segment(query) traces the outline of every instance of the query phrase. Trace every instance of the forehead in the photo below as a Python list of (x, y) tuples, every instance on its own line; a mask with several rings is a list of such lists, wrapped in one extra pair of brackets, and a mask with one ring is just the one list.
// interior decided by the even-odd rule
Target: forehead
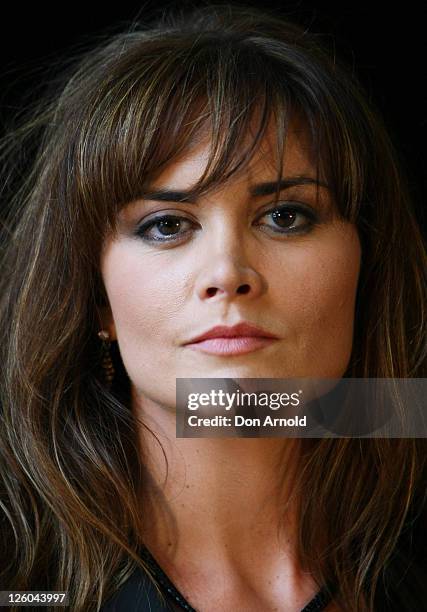
[[(174, 159), (155, 176), (154, 184), (161, 186), (172, 185), (177, 188), (190, 188), (202, 175), (207, 165), (212, 144), (210, 136), (206, 133), (199, 133), (197, 139), (185, 152)], [(289, 126), (284, 145), (284, 155), (282, 169), (284, 178), (299, 175), (315, 176), (316, 169), (311, 140), (307, 125), (300, 119), (294, 118)], [(263, 138), (257, 146), (250, 160), (237, 175), (231, 176), (231, 182), (235, 183), (242, 179), (254, 184), (260, 176), (269, 177), (273, 180), (277, 174), (278, 161), (277, 138), (277, 129), (275, 124), (270, 120)], [(247, 147), (254, 135), (251, 129), (242, 142), (242, 147)]]

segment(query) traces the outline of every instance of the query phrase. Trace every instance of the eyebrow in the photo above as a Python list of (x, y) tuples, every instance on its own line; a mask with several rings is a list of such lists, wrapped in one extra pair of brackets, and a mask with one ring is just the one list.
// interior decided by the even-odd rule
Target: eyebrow
[[(330, 189), (328, 185), (322, 181), (318, 181), (313, 178), (305, 176), (297, 176), (284, 179), (278, 182), (276, 181), (259, 183), (252, 186), (249, 191), (251, 196), (262, 196), (274, 194), (277, 188), (281, 191), (299, 185), (309, 185), (313, 184)], [(181, 202), (190, 203), (195, 203), (193, 199), (187, 196), (191, 191), (183, 190), (169, 190), (161, 188), (157, 190), (143, 192), (141, 197), (148, 200)]]

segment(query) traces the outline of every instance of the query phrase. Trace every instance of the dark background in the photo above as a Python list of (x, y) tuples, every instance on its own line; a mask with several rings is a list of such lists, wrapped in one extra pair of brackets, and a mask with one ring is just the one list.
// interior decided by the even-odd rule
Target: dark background
[[(291, 2), (247, 2), (252, 5), (274, 9), (318, 34), (351, 66), (365, 87), (371, 99), (381, 111), (408, 174), (419, 220), (427, 234), (427, 187), (425, 145), (427, 133), (427, 96), (425, 92), (427, 45), (424, 20), (420, 11), (407, 4), (383, 5), (357, 3), (353, 6), (334, 7), (331, 3)], [(106, 3), (59, 3), (55, 6), (41, 3), (9, 5), (7, 19), (3, 13), (0, 47), (0, 124), (3, 132), (5, 122), (32, 98), (34, 87), (40, 79), (40, 71), (54, 72), (61, 57), (107, 29), (114, 31), (138, 18), (142, 20), (160, 8), (178, 5), (184, 7), (192, 4), (187, 1), (178, 2), (116, 2), (110, 5)]]

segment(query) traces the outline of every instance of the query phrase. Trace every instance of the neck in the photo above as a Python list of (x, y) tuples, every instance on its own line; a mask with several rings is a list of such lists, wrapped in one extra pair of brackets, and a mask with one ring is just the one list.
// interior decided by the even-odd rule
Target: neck
[(276, 579), (278, 589), (289, 589), (288, 596), (300, 597), (301, 601), (308, 600), (318, 590), (313, 580), (302, 572), (297, 561), (296, 546), (296, 497), (293, 485), (300, 451), (300, 440), (273, 438), (176, 438), (175, 414), (144, 399), (134, 403), (134, 413), (149, 429), (142, 425), (139, 429), (140, 450), (144, 467), (143, 502), (144, 543), (176, 584), (188, 584), (196, 576), (200, 584), (208, 582), (219, 572), (235, 583), (253, 585), (264, 580), (273, 590)]

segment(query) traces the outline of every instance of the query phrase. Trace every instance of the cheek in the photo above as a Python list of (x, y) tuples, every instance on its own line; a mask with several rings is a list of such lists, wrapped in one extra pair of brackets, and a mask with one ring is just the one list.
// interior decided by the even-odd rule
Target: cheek
[(280, 279), (273, 278), (275, 296), (280, 303), (283, 316), (284, 331), (294, 338), (300, 348), (315, 349), (317, 354), (322, 345), (332, 351), (339, 351), (340, 345), (344, 352), (348, 352), (353, 333), (354, 307), (360, 267), (360, 245), (356, 230), (350, 225), (330, 231), (323, 241), (318, 240), (301, 244), (299, 249), (294, 251), (287, 260)]
[[(167, 329), (182, 306), (183, 297), (182, 282), (173, 267), (165, 266), (164, 260), (155, 254), (142, 258), (138, 245), (130, 245), (123, 242), (115, 242), (110, 245), (103, 258), (102, 265), (102, 272), (121, 348), (132, 351), (132, 347), (147, 348)], [(145, 338), (142, 344), (139, 338)]]

